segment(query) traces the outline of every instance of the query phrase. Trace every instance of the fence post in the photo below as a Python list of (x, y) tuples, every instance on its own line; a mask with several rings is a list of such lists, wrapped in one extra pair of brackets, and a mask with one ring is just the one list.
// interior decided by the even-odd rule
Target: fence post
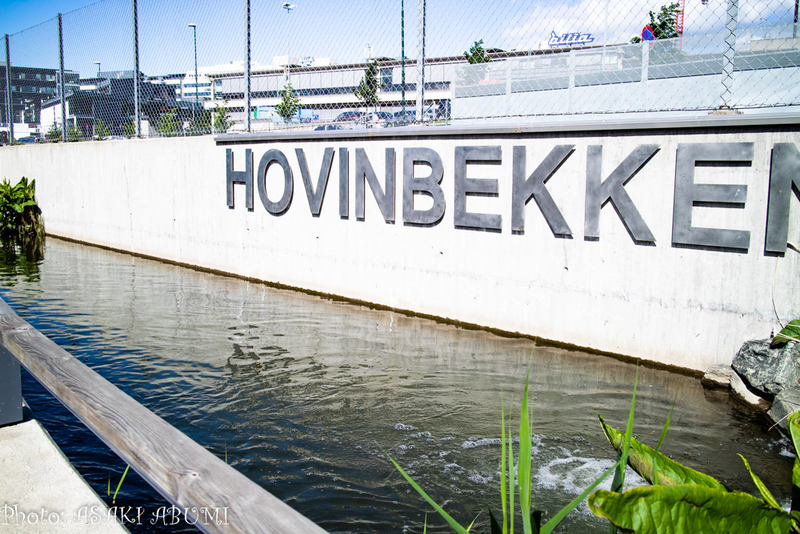
[(67, 142), (67, 134), (68, 130), (67, 125), (66, 102), (64, 71), (63, 35), (62, 13), (58, 13), (58, 27), (59, 49), (59, 82), (60, 102), (62, 123), (61, 125), (62, 129), (61, 142)]
[(134, 47), (134, 96), (135, 118), (135, 137), (141, 137), (140, 89), (139, 56), (138, 29), (138, 11), (137, 0), (132, 0), (133, 43)]
[(247, 133), (251, 132), (251, 116), (250, 112), (251, 102), (251, 21), (250, 0), (244, 0), (245, 10), (245, 74), (245, 103), (244, 107), (245, 115), (245, 129)]
[(10, 56), (9, 35), (5, 34), (6, 71), (6, 76), (7, 114), (7, 118), (9, 126), (9, 143), (14, 143), (14, 128), (13, 105), (13, 94), (11, 83), (11, 65)]
[(417, 70), (416, 113), (417, 115), (416, 120), (420, 122), (424, 122), (424, 92), (425, 76), (426, 20), (426, 0), (418, 0), (418, 30), (419, 34), (418, 45)]
[(732, 82), (732, 78), (734, 63), (736, 36), (738, 21), (738, 0), (728, 0), (727, 5), (727, 15), (726, 26), (727, 34), (725, 38), (725, 47), (723, 55), (722, 84), (723, 85), (721, 97), (722, 102), (721, 108), (725, 109), (730, 108)]
[(21, 383), (20, 364), (12, 354), (4, 346), (0, 345), (0, 426), (15, 423), (22, 420), (22, 404)]

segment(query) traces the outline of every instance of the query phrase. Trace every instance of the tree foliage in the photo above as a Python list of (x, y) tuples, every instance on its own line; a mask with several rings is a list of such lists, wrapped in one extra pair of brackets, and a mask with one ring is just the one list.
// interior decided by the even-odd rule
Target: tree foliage
[(95, 122), (94, 133), (95, 133), (94, 138), (96, 140), (103, 140), (110, 137), (111, 133), (110, 128), (102, 120), (98, 118)]
[(214, 131), (218, 133), (226, 133), (228, 129), (232, 126), (234, 121), (231, 119), (229, 111), (227, 107), (228, 102), (226, 99), (221, 106), (219, 103), (215, 103), (214, 117)]
[(175, 136), (177, 133), (177, 122), (175, 118), (175, 110), (171, 109), (160, 116), (156, 125), (156, 131), (165, 136)]
[(368, 66), (363, 77), (358, 86), (354, 91), (354, 95), (362, 102), (365, 107), (377, 106), (379, 100), (377, 92), (380, 86), (378, 78), (378, 66), (377, 62), (371, 62)]
[(46, 139), (52, 142), (56, 142), (61, 140), (62, 130), (60, 126), (54, 121), (49, 128), (46, 134)]
[(281, 102), (275, 106), (275, 111), (285, 123), (290, 122), (291, 118), (300, 110), (300, 98), (295, 94), (291, 83), (287, 83), (282, 91), (279, 93), (282, 98)]
[[(666, 6), (662, 5), (657, 15), (652, 11), (649, 12), (650, 20), (649, 26), (652, 28), (655, 40), (675, 38), (679, 36), (676, 27), (678, 14), (680, 7), (679, 2), (673, 2)], [(641, 37), (637, 36), (631, 39), (631, 43), (639, 43), (642, 41)]]
[(468, 52), (464, 52), (464, 56), (468, 63), (472, 64), (476, 64), (490, 62), (491, 58), (488, 54), (483, 47), (483, 39), (475, 42)]

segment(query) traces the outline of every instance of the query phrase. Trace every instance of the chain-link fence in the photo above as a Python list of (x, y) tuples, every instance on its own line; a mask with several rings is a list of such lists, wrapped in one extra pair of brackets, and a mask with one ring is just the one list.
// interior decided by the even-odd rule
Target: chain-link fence
[(521, 1), (353, 0), (349, 3), (326, 0), (263, 1), (235, 0), (199, 1), (103, 0), (5, 38), (5, 60), (0, 67), (3, 108), (0, 112), (0, 130), (21, 140), (190, 135), (235, 131), (393, 127), (422, 122), (441, 124), (550, 115), (757, 108), (800, 104), (800, 43), (797, 1), (755, 0), (680, 0), (675, 3), (596, 0), (525, 2)]

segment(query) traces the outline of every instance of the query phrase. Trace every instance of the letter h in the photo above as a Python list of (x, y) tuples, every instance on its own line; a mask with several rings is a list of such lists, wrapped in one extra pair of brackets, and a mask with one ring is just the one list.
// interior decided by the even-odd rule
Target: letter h
[(246, 149), (245, 154), (245, 171), (234, 171), (234, 156), (231, 149), (226, 149), (226, 174), (227, 204), (229, 208), (234, 209), (234, 184), (245, 184), (246, 207), (249, 211), (253, 211), (254, 207), (253, 184), (253, 173), (252, 154), (251, 149)]

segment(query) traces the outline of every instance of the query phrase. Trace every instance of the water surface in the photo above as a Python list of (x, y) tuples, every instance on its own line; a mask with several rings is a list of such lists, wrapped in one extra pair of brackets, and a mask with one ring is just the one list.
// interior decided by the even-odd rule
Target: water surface
[[(420, 532), (427, 512), (429, 533), (451, 531), (388, 463), (385, 452), (399, 461), (454, 517), (467, 524), (480, 513), (473, 532), (488, 532), (488, 505), (497, 513), (499, 503), (500, 413), (502, 403), (517, 425), (519, 405), (529, 367), (532, 404), (535, 506), (553, 514), (613, 463), (615, 457), (598, 424), (598, 412), (612, 425), (624, 428), (637, 366), (607, 357), (558, 348), (535, 346), (531, 340), (505, 337), (220, 276), (49, 238), (43, 262), (5, 257), (0, 278), (2, 297), (26, 320), (120, 388), (217, 455), (330, 532)], [(654, 446), (677, 393), (674, 418), (662, 450), (683, 463), (719, 478), (733, 489), (757, 493), (737, 453), (742, 453), (780, 501), (788, 505), (792, 460), (788, 443), (724, 394), (704, 391), (697, 378), (640, 366), (635, 435)], [(27, 375), (23, 392), (37, 416), (96, 491), (105, 497), (110, 472), (114, 487), (125, 466)], [(138, 477), (128, 474), (117, 501), (154, 510), (165, 503)], [(564, 521), (558, 531), (581, 534), (607, 531), (606, 524), (591, 515), (585, 504)], [(131, 532), (193, 531), (189, 525), (130, 525)]]

